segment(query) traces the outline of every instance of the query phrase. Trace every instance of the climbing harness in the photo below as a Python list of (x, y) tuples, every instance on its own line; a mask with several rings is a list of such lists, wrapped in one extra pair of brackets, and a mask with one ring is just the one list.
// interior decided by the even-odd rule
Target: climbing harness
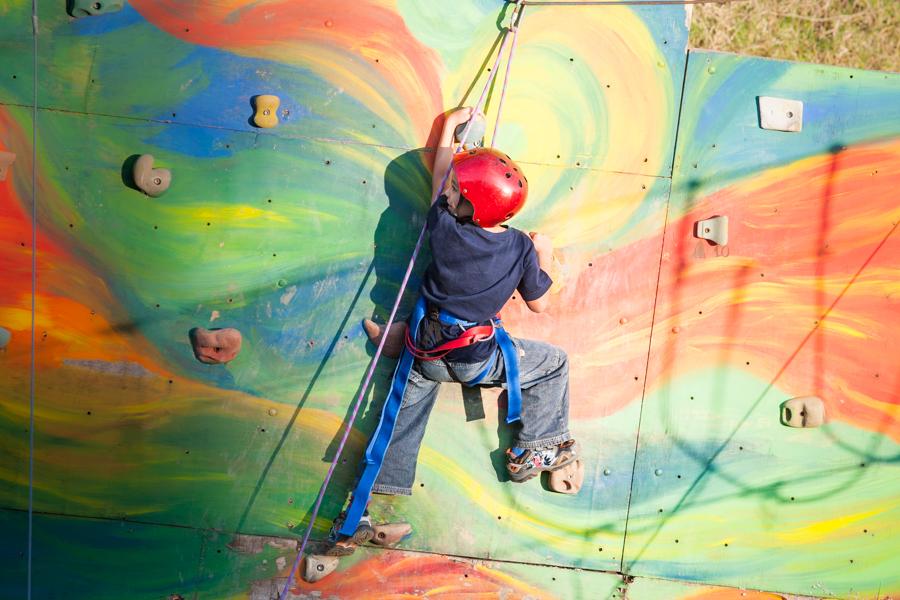
[[(280, 595), (280, 600), (286, 600), (294, 576), (298, 569), (321, 506), (326, 491), (350, 434), (388, 336), (384, 335), (379, 343), (371, 362), (339, 444), (322, 484), (312, 510), (306, 530), (293, 565)], [(510, 16), (509, 25), (504, 33), (495, 61), (473, 112), (480, 112), (485, 103), (488, 91), (498, 70), (510, 32), (520, 26), (523, 10), (522, 0), (516, 0), (514, 8)], [(409, 281), (416, 260), (423, 245), (427, 224), (422, 227), (385, 327), (386, 332), (394, 321), (404, 292)], [(364, 505), (362, 510), (354, 511), (355, 519), (351, 519), (349, 509), (344, 527), (351, 522), (356, 525), (364, 510)], [(409, 361), (409, 366), (404, 368), (411, 368), (413, 356), (408, 352), (404, 352), (397, 366), (398, 370), (405, 361)], [(451, 161), (437, 190), (442, 190), (446, 184), (453, 167)], [(475, 119), (470, 119), (460, 138), (466, 140)], [(508, 60), (512, 59), (517, 36), (513, 35), (513, 43)], [(513, 387), (513, 382), (508, 374), (507, 381), (508, 387)], [(393, 386), (398, 385), (396, 377), (390, 393), (394, 394)], [(509, 79), (505, 79), (503, 85), (505, 90)], [(503, 350), (503, 343), (498, 336), (498, 342)], [(518, 388), (518, 373), (516, 373), (516, 388)], [(459, 151), (463, 144), (459, 144), (455, 151)], [(495, 118), (500, 121), (500, 110)], [(507, 347), (512, 347), (512, 343), (510, 339)], [(513, 347), (510, 356), (515, 356)], [(405, 390), (406, 381), (401, 382)], [(393, 429), (393, 420), (389, 426)], [(374, 476), (370, 477), (374, 484)], [(386, 420), (383, 413), (382, 420)]]
[[(380, 470), (392, 437), (412, 368), (416, 357), (413, 352), (424, 353), (413, 344), (426, 313), (426, 300), (420, 296), (412, 312), (407, 333), (407, 343), (396, 366), (389, 394), (384, 406), (380, 420), (365, 453), (365, 468), (352, 495), (352, 500), (339, 533), (348, 536), (353, 535), (371, 497), (371, 491)], [(496, 336), (506, 372), (508, 401), (507, 422), (511, 423), (520, 419), (521, 407), (521, 391), (516, 348), (497, 317), (490, 326), (478, 326), (477, 322), (462, 320), (442, 310), (439, 317), (444, 324), (482, 328), (482, 332), (468, 337), (466, 342), (455, 344), (465, 338), (458, 338), (435, 349), (439, 355), (428, 357), (423, 360), (436, 360), (454, 348), (463, 347), (475, 342), (468, 341), (484, 335), (484, 330), (492, 330), (486, 339)], [(477, 385), (491, 372), (497, 355), (495, 351), (484, 369), (472, 379), (462, 383), (469, 387)]]

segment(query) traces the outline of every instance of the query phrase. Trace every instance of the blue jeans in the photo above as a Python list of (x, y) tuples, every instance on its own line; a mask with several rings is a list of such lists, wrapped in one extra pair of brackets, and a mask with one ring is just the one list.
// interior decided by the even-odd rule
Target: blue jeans
[[(488, 365), (489, 359), (480, 363), (458, 363), (441, 360), (429, 361), (417, 361), (413, 364), (391, 441), (372, 491), (379, 494), (410, 495), (415, 476), (417, 458), (429, 416), (436, 400), (441, 382), (466, 382), (477, 376)], [(512, 338), (517, 350), (522, 392), (521, 422), (514, 444), (520, 448), (537, 449), (553, 446), (571, 439), (568, 429), (569, 396), (567, 355), (561, 348), (544, 342)], [(491, 371), (479, 385), (489, 387), (506, 386), (504, 361), (498, 353)]]

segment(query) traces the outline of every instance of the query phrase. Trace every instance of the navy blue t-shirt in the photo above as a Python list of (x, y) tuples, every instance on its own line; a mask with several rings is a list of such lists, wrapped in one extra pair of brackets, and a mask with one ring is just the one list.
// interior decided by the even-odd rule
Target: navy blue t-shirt
[[(545, 294), (552, 284), (550, 277), (540, 268), (533, 244), (528, 235), (514, 228), (508, 228), (503, 232), (491, 232), (476, 225), (467, 219), (458, 219), (450, 213), (445, 196), (441, 196), (430, 208), (427, 218), (432, 260), (426, 271), (421, 290), (430, 307), (437, 307), (467, 321), (486, 322), (496, 315), (517, 290), (525, 301), (536, 300)], [(489, 357), (496, 347), (494, 339), (452, 351), (444, 358), (459, 362), (479, 362)], [(442, 326), (444, 339), (453, 339), (462, 332), (457, 326)]]

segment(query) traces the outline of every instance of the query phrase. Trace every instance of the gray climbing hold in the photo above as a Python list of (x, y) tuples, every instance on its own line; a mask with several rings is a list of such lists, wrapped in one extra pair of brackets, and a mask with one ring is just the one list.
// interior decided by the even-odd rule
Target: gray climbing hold
[(142, 191), (149, 196), (156, 197), (160, 196), (168, 190), (171, 182), (171, 172), (167, 169), (153, 168), (154, 158), (151, 154), (143, 154), (135, 161), (132, 174), (135, 185)]
[(339, 561), (338, 557), (319, 555), (309, 555), (304, 558), (301, 570), (302, 579), (307, 582), (312, 583), (319, 581), (331, 573), (337, 568)]
[(797, 428), (812, 428), (817, 427), (825, 423), (825, 407), (823, 402), (819, 397), (813, 396), (808, 396), (789, 399), (781, 404), (781, 423), (787, 426)]
[(469, 120), (472, 124), (464, 141), (462, 136), (469, 121), (460, 124), (455, 128), (454, 136), (458, 143), (462, 143), (464, 149), (468, 149), (483, 146), (483, 140), (486, 129), (486, 124), (483, 116), (477, 114)]
[(123, 0), (68, 0), (68, 8), (67, 12), (72, 16), (76, 18), (95, 16), (119, 11), (123, 8), (124, 4)]

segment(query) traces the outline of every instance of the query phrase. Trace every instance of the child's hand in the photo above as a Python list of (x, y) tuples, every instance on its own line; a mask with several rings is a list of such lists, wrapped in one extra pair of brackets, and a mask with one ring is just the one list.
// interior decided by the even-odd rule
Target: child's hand
[(468, 121), (474, 115), (474, 108), (470, 107), (462, 107), (447, 115), (445, 122), (445, 128), (455, 129), (459, 125)]
[(553, 248), (552, 239), (547, 235), (536, 232), (530, 232), (529, 235), (534, 245), (535, 249), (539, 255), (552, 254)]

